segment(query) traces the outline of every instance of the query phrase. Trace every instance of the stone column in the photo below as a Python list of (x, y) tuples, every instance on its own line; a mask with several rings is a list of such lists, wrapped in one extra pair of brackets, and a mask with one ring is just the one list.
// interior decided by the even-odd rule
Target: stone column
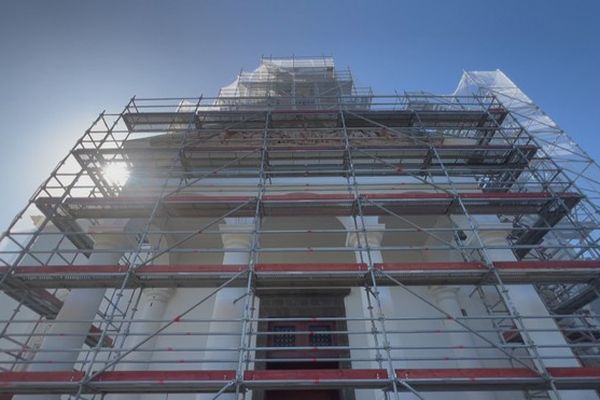
[[(462, 368), (480, 368), (483, 366), (478, 358), (477, 350), (473, 347), (476, 345), (471, 333), (466, 331), (462, 332), (450, 332), (443, 334), (448, 338), (450, 343), (454, 348), (454, 356), (458, 357), (469, 358), (468, 360), (456, 360), (457, 367)], [(458, 299), (459, 287), (445, 286), (438, 286), (430, 289), (439, 307), (454, 317), (460, 317), (462, 314), (461, 306)], [(466, 329), (448, 319), (443, 321), (445, 329), (449, 331), (463, 330)]]
[[(366, 249), (355, 251), (355, 258), (357, 263), (369, 263), (369, 257), (372, 263), (383, 263), (383, 257), (380, 250), (372, 250), (380, 247), (383, 239), (385, 224), (378, 224), (378, 217), (364, 217), (366, 232), (347, 232), (346, 247)], [(349, 346), (355, 348), (363, 348), (368, 347), (374, 350), (351, 350), (351, 358), (363, 359), (368, 358), (374, 360), (370, 362), (358, 361), (352, 362), (353, 369), (370, 368), (379, 368), (379, 363), (375, 360), (377, 356), (375, 337), (373, 333), (365, 335), (349, 335)], [(358, 287), (352, 287), (349, 297), (344, 298), (347, 318), (370, 318), (369, 304), (365, 290)], [(378, 295), (382, 308), (382, 312), (388, 317), (393, 315), (393, 304), (389, 287), (378, 287)], [(349, 332), (372, 332), (373, 327), (370, 321), (348, 321), (347, 327)], [(376, 399), (376, 391), (370, 390), (356, 390), (357, 400)], [(353, 217), (337, 217), (348, 231), (357, 231)], [(379, 310), (375, 300), (371, 297), (372, 315), (376, 320), (379, 316)], [(388, 368), (386, 350), (379, 350), (382, 360), (382, 368)], [(384, 337), (379, 332), (377, 339), (379, 347), (384, 346)], [(394, 337), (388, 336), (392, 344), (396, 342)], [(381, 331), (380, 323), (376, 321), (375, 326)], [(387, 322), (385, 326), (389, 329), (393, 324)], [(392, 352), (397, 356), (399, 352)], [(371, 250), (367, 251), (367, 245)]]
[[(442, 323), (445, 331), (443, 334), (448, 340), (449, 344), (455, 348), (447, 351), (457, 358), (454, 362), (457, 368), (472, 368), (477, 369), (483, 367), (476, 349), (474, 347), (476, 343), (472, 334), (468, 331), (460, 332), (450, 332), (465, 329), (459, 325), (449, 320), (445, 319)], [(440, 308), (452, 316), (461, 316), (462, 312), (458, 297), (460, 287), (444, 286), (438, 286), (430, 289), (435, 300)], [(463, 392), (459, 394), (461, 399), (476, 400), (488, 400), (497, 399), (493, 392)]]
[[(562, 347), (538, 347), (537, 351), (546, 367), (579, 367), (580, 364), (567, 343), (559, 328), (553, 319), (533, 285), (524, 284), (522, 285), (506, 285), (507, 291), (515, 309), (523, 317), (523, 325), (534, 344), (538, 346), (553, 345)], [(496, 216), (488, 215), (482, 216), (472, 216), (477, 226), (478, 234), (485, 246), (505, 247), (494, 249), (486, 249), (486, 253), (491, 262), (500, 261), (516, 261), (515, 257), (506, 238), (507, 234), (512, 228), (511, 224), (501, 223)], [(578, 390), (560, 391), (561, 400), (598, 400), (598, 396), (593, 391)], [(453, 217), (459, 226), (469, 227), (465, 217)], [(472, 244), (477, 244), (470, 233), (466, 240)], [(547, 318), (525, 318), (532, 317), (549, 317)], [(559, 359), (550, 357), (565, 357)]]
[[(121, 333), (127, 335), (123, 347), (124, 351), (133, 348), (155, 332), (164, 324), (161, 320), (169, 301), (175, 292), (174, 288), (147, 288), (143, 291), (131, 324), (126, 327), (127, 331)], [(147, 371), (154, 356), (152, 351), (155, 346), (157, 337), (153, 337), (128, 355), (116, 365), (116, 371)], [(148, 239), (158, 253), (169, 248), (165, 235), (149, 235)], [(144, 397), (139, 394), (116, 394), (106, 396), (111, 400), (135, 400)], [(170, 265), (170, 253), (164, 253), (150, 262), (156, 265)], [(152, 226), (151, 230), (157, 230), (161, 227)], [(160, 358), (160, 353), (156, 356)]]
[[(42, 344), (45, 336), (52, 327), (53, 320), (45, 318), (37, 325), (32, 335), (26, 343), (27, 350), (22, 353), (21, 356), (23, 361), (31, 361), (35, 356)], [(69, 293), (69, 289), (60, 289), (55, 293), (55, 297), (64, 303)], [(15, 365), (13, 371), (18, 372), (27, 371), (29, 366), (26, 362)]]
[[(215, 296), (215, 300), (207, 339), (206, 350), (204, 357), (203, 370), (236, 370), (238, 365), (240, 344), (242, 328), (242, 319), (244, 315), (244, 308), (247, 301), (245, 288), (230, 288), (224, 287)], [(225, 250), (229, 249), (237, 251), (224, 251), (223, 265), (249, 265), (254, 225), (252, 218), (226, 218), (226, 224), (220, 224), (222, 242)], [(201, 394), (197, 396), (198, 400), (212, 399), (214, 395)], [(219, 398), (230, 400), (235, 398), (235, 394), (223, 394)], [(234, 351), (209, 351), (212, 349), (229, 349)], [(231, 320), (239, 319), (239, 321), (233, 322), (217, 321), (222, 319)], [(234, 333), (234, 335), (223, 335), (224, 332), (229, 333)]]
[[(28, 370), (33, 372), (42, 371), (71, 371), (76, 363), (91, 326), (104, 298), (106, 288), (89, 289), (74, 289), (70, 291), (52, 325), (48, 332), (49, 336), (45, 337)], [(129, 243), (124, 237), (123, 232), (124, 224), (120, 222), (96, 226), (89, 231), (94, 240), (94, 251), (88, 261), (88, 265), (116, 265), (123, 254), (122, 251), (100, 252), (104, 250), (121, 249), (128, 247)], [(15, 400), (43, 399), (50, 400), (59, 400), (61, 395), (46, 395), (42, 397), (35, 395), (24, 395), (22, 396), (15, 396)]]
[[(478, 342), (475, 336), (464, 328), (453, 321), (444, 318), (440, 323), (443, 338), (448, 341), (438, 343), (454, 347), (446, 351), (456, 360), (441, 361), (440, 364), (458, 368), (483, 368), (478, 351), (474, 348)], [(433, 301), (440, 308), (455, 318), (462, 316), (462, 308), (459, 298), (462, 289), (457, 286), (433, 286), (429, 288)], [(425, 240), (426, 246), (444, 246), (443, 241), (453, 243), (453, 233), (449, 231), (434, 231), (433, 236), (429, 235)], [(454, 261), (450, 250), (445, 251), (426, 251), (423, 256), (425, 262), (443, 262)], [(490, 392), (461, 392), (460, 398), (472, 400), (485, 400), (496, 399), (495, 395)], [(445, 228), (453, 226), (452, 222), (448, 216), (441, 216), (431, 225), (433, 229)], [(441, 357), (442, 353), (437, 351), (436, 355)], [(451, 332), (457, 330), (461, 332)]]
[[(158, 330), (164, 323), (159, 321), (163, 315), (167, 305), (175, 290), (171, 288), (148, 288), (143, 291), (139, 309), (134, 318), (144, 321), (140, 322), (133, 321), (127, 338), (124, 347), (125, 351), (134, 347), (139, 343)], [(118, 363), (117, 370), (122, 371), (143, 371), (148, 370), (149, 364), (152, 359), (154, 354), (151, 350), (155, 347), (156, 338), (152, 338), (139, 347)], [(117, 394), (107, 398), (114, 400), (135, 400), (142, 396), (138, 394)]]

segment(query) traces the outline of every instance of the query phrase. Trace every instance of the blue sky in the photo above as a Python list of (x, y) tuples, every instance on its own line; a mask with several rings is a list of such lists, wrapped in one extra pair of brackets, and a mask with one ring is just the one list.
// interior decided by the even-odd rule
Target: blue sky
[(447, 94), (454, 90), (463, 69), (483, 70), (500, 68), (598, 160), (600, 156), (600, 142), (595, 119), (599, 113), (600, 83), (600, 1), (444, 1), (235, 1), (2, 1), (0, 5), (0, 176), (4, 185), (0, 213), (0, 230), (4, 228), (45, 177), (101, 110), (119, 111), (131, 97), (215, 95), (219, 87), (231, 82), (240, 69), (252, 70), (262, 55), (334, 55), (338, 66), (350, 66), (357, 81), (385, 95), (396, 90), (423, 90)]

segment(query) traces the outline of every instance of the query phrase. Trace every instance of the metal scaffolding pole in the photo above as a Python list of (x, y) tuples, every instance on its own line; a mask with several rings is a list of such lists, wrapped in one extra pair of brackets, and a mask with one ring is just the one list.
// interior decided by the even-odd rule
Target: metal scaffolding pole
[[(215, 98), (132, 98), (119, 114), (101, 113), (0, 236), (0, 285), (12, 310), (0, 318), (0, 394), (63, 394), (75, 399), (102, 398), (107, 394), (206, 393), (212, 398), (261, 399), (289, 390), (330, 390), (343, 397), (352, 390), (380, 391), (385, 399), (426, 398), (429, 391), (460, 392), (521, 391), (526, 399), (547, 395), (559, 399), (566, 390), (598, 390), (600, 319), (589, 304), (597, 297), (600, 272), (600, 221), (598, 217), (597, 164), (544, 115), (513, 89), (483, 85), (474, 74), (466, 77), (479, 90), (444, 96), (418, 92), (376, 96), (367, 88), (357, 88), (349, 71), (337, 71), (331, 57), (284, 59), (266, 56), (257, 71), (243, 72)], [(55, 320), (68, 289), (107, 288), (99, 310), (93, 320)], [(162, 288), (203, 290), (168, 304), (177, 309), (175, 317), (140, 317), (142, 291)], [(39, 344), (54, 335), (48, 326), (74, 322), (90, 324), (89, 332), (65, 333), (65, 337), (86, 336), (84, 348), (47, 349)], [(224, 288), (239, 288), (243, 314), (234, 318), (197, 314)], [(507, 285), (535, 284), (550, 313), (521, 315)], [(93, 228), (114, 220), (128, 223), (117, 247), (94, 250)], [(219, 222), (229, 218), (252, 218), (249, 248), (220, 246), (219, 239), (238, 231)], [(77, 362), (58, 372), (29, 372), (37, 353), (78, 354)], [(466, 286), (471, 293), (463, 310), (457, 299), (450, 313), (439, 298), (421, 291), (421, 286)], [(566, 342), (536, 343), (531, 336), (555, 332), (531, 321), (550, 321), (558, 325)], [(420, 315), (388, 311), (389, 303), (405, 296)], [(121, 257), (118, 263), (88, 266), (87, 260), (93, 252)], [(239, 345), (201, 346), (211, 337), (239, 338)], [(219, 264), (224, 254), (249, 254), (247, 262)], [(493, 216), (499, 226), (479, 226), (480, 215)], [(109, 176), (108, 167), (128, 172), (123, 181)], [(209, 366), (225, 362), (236, 365), (220, 371)], [(349, 289), (362, 289), (359, 306)], [(516, 257), (504, 260), (500, 251), (509, 251)], [(352, 307), (362, 307), (361, 313), (345, 314)], [(133, 352), (153, 357), (128, 358)], [(339, 217), (351, 217), (341, 229)], [(297, 302), (285, 310), (282, 300)], [(485, 242), (489, 236), (505, 241)]]

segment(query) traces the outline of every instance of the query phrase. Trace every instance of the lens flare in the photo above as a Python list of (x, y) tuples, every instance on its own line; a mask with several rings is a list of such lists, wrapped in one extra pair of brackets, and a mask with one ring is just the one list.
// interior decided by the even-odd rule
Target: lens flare
[(122, 162), (115, 162), (107, 164), (103, 169), (102, 172), (103, 177), (111, 184), (114, 185), (123, 186), (127, 181), (129, 177), (129, 170), (126, 163)]

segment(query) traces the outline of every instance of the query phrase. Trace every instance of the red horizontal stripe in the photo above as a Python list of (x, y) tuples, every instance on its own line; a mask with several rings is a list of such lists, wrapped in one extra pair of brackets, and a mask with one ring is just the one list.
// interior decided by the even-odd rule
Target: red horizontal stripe
[(266, 370), (246, 371), (244, 374), (244, 380), (260, 381), (281, 380), (363, 380), (388, 379), (387, 370), (379, 369), (302, 369), (300, 370)]
[(235, 379), (236, 371), (228, 370), (175, 370), (173, 371), (114, 371), (104, 372), (98, 375), (93, 381), (99, 382), (132, 381), (229, 381)]
[[(275, 264), (258, 264), (254, 267), (256, 272), (329, 272), (347, 272), (366, 271), (368, 268), (367, 264), (353, 263), (298, 263), (290, 264), (279, 263)], [(68, 266), (19, 266), (14, 268), (14, 274), (91, 274), (96, 273), (117, 274), (127, 272), (127, 266), (121, 265), (72, 265)], [(552, 260), (548, 261), (514, 261), (494, 262), (494, 266), (499, 270), (577, 269), (587, 269), (600, 270), (600, 261), (590, 260), (575, 260), (557, 261)], [(247, 265), (197, 264), (177, 264), (173, 265), (145, 265), (136, 269), (136, 273), (150, 274), (171, 273), (234, 273), (246, 270)], [(484, 270), (488, 269), (482, 264), (477, 262), (413, 262), (409, 263), (376, 263), (374, 267), (386, 271), (440, 271), (463, 270)], [(0, 273), (7, 273), (10, 267), (0, 267)]]
[[(338, 379), (347, 380), (384, 380), (389, 378), (385, 369), (299, 369), (297, 370), (252, 370), (244, 372), (244, 379), (250, 381), (311, 380), (334, 380)], [(235, 379), (236, 371), (232, 370), (176, 370), (146, 371), (117, 371), (103, 372), (92, 380), (96, 382), (144, 381), (229, 381)], [(528, 368), (447, 368), (445, 369), (399, 369), (395, 370), (397, 376), (401, 379), (413, 380), (418, 379), (490, 379), (535, 378), (541, 376)], [(61, 383), (75, 383), (85, 377), (83, 372), (58, 371), (60, 372), (0, 372), (0, 382), (5, 386), (11, 383), (25, 382), (30, 383)], [(579, 367), (561, 368), (550, 368), (546, 369), (553, 378), (600, 378), (600, 368)]]
[(473, 262), (456, 262), (452, 263), (434, 262), (428, 263), (424, 262), (422, 263), (383, 263), (375, 264), (375, 267), (385, 271), (398, 271), (421, 270), (434, 271), (438, 270), (442, 271), (449, 270), (465, 270), (486, 269), (481, 263)]
[[(393, 193), (363, 194), (362, 196), (371, 200), (445, 200), (459, 197), (463, 199), (498, 200), (515, 199), (536, 199), (545, 200), (553, 197), (553, 193), (545, 192), (488, 192), (484, 193), (472, 192), (455, 195), (448, 193)], [(267, 195), (263, 196), (263, 201), (282, 201), (329, 200), (354, 201), (354, 194), (326, 194), (304, 193), (293, 193), (291, 194)], [(257, 200), (255, 196), (215, 196), (193, 195), (172, 195), (163, 200), (167, 203), (186, 202), (225, 202), (240, 203)], [(152, 202), (156, 201), (157, 197), (120, 196), (105, 198), (70, 198), (66, 203), (85, 204), (120, 203), (130, 203), (133, 208), (137, 203)], [(573, 192), (564, 192), (556, 194), (562, 198), (581, 198), (580, 194)], [(55, 200), (52, 198), (39, 198), (40, 201)]]

